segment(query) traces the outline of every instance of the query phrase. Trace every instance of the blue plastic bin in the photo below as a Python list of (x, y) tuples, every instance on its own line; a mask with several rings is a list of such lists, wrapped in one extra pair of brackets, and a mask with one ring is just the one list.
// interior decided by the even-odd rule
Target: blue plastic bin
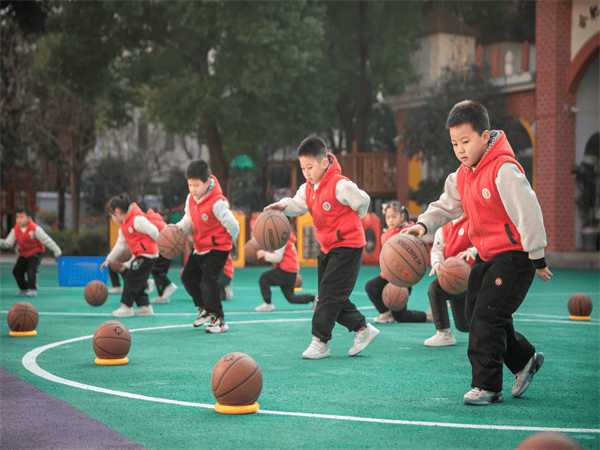
[(58, 257), (58, 270), (59, 286), (66, 287), (71, 287), (86, 286), (91, 280), (99, 280), (107, 284), (108, 268), (101, 272), (100, 269), (101, 264), (105, 261), (105, 257)]

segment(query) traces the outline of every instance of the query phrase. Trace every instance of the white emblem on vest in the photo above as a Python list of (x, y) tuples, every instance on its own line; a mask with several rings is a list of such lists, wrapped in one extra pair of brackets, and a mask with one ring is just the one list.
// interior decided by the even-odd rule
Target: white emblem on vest
[(208, 215), (205, 213), (204, 212), (201, 216), (202, 220), (207, 221), (208, 219)]
[(461, 227), (459, 230), (458, 234), (459, 236), (463, 236), (464, 234), (464, 228)]
[(486, 188), (485, 187), (482, 191), (482, 196), (486, 199), (490, 199), (491, 196), (490, 191)]
[(130, 234), (134, 232), (134, 230), (131, 226), (130, 228), (129, 226), (128, 231)]
[(322, 205), (323, 210), (328, 211), (331, 209), (331, 206), (329, 202), (324, 202)]
[(35, 239), (35, 231), (31, 231), (29, 232), (30, 238), (31, 239)]

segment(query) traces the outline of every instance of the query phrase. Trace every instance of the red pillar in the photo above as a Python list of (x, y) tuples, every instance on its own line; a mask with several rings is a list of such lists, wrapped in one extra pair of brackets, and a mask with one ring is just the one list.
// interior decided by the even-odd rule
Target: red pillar
[(574, 177), (570, 174), (575, 160), (575, 123), (574, 116), (565, 111), (565, 105), (573, 106), (574, 96), (568, 93), (567, 75), (570, 59), (572, 1), (554, 0), (536, 1), (536, 152), (535, 159), (536, 181), (536, 193), (542, 209), (548, 240), (547, 252), (573, 251), (575, 247), (575, 196)]

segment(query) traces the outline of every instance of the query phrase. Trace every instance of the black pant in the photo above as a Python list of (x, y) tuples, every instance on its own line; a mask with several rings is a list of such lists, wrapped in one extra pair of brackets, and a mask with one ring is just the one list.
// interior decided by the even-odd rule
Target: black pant
[(332, 249), (326, 254), (321, 251), (318, 256), (318, 278), (319, 290), (318, 295), (319, 299), (314, 312), (312, 322), (312, 334), (323, 342), (328, 342), (332, 337), (332, 330), (336, 322), (346, 327), (350, 331), (357, 331), (366, 325), (365, 317), (360, 313), (356, 307), (349, 299), (355, 285), (362, 260), (363, 248), (336, 247)]
[(109, 271), (108, 273), (113, 287), (119, 287), (121, 286), (120, 282), (119, 273), (115, 271), (113, 271), (109, 266)]
[(155, 259), (152, 259), (141, 256), (136, 258), (132, 261), (131, 266), (123, 275), (124, 284), (122, 293), (121, 302), (127, 306), (132, 307), (135, 302), (138, 307), (150, 305), (146, 291), (148, 278), (154, 265)]
[[(377, 276), (366, 283), (365, 288), (367, 294), (379, 313), (384, 313), (388, 311), (388, 309), (385, 305), (382, 298), (382, 294), (385, 287), (389, 282), (381, 276)], [(404, 309), (397, 311), (391, 311), (392, 315), (397, 322), (405, 322), (420, 323), (426, 321), (426, 313), (421, 311), (416, 311), (408, 310), (406, 306)], [(410, 295), (412, 289), (410, 286), (408, 289)]]
[(469, 326), (465, 314), (465, 304), (466, 292), (454, 295), (446, 292), (440, 285), (437, 278), (429, 284), (428, 295), (435, 325), (437, 330), (450, 328), (450, 322), (446, 300), (450, 300), (454, 322), (457, 329), (462, 332), (469, 332)]
[(491, 391), (497, 392), (502, 390), (503, 363), (514, 373), (521, 371), (535, 352), (535, 348), (526, 338), (514, 330), (512, 315), (524, 300), (535, 275), (535, 270), (526, 253), (517, 251), (500, 253), (485, 263), (478, 255), (472, 268), (468, 283), (466, 302), (466, 316), (470, 326), (468, 350), (468, 355), (472, 368), (472, 386)]
[(211, 250), (210, 252), (201, 255), (194, 253), (190, 255), (181, 275), (181, 279), (187, 292), (190, 294), (196, 307), (203, 309), (219, 318), (224, 317), (221, 300), (219, 279), (229, 254), (228, 251)]
[(171, 283), (167, 275), (169, 268), (173, 260), (165, 258), (160, 254), (158, 258), (157, 258), (151, 273), (154, 279), (159, 296), (162, 296), (165, 288)]
[(274, 268), (265, 272), (260, 276), (259, 281), (260, 288), (263, 298), (266, 303), (271, 303), (271, 286), (280, 286), (281, 290), (285, 297), (290, 303), (297, 304), (304, 304), (309, 303), (315, 300), (315, 296), (308, 294), (296, 295), (294, 291), (297, 274), (288, 272), (278, 268)]
[[(42, 253), (38, 253), (27, 257), (19, 256), (13, 269), (13, 275), (21, 291), (22, 290), (37, 290), (37, 275), (39, 267), (41, 263)], [(27, 280), (25, 279), (25, 275), (27, 275)]]

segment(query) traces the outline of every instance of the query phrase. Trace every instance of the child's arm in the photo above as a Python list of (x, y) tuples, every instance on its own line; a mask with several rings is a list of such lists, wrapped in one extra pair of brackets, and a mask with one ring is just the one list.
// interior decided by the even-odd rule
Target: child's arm
[(118, 236), (114, 246), (107, 256), (105, 260), (100, 267), (101, 271), (110, 264), (110, 262), (114, 261), (129, 247), (122, 233), (121, 228), (118, 231)]
[(355, 211), (356, 211), (360, 219), (364, 218), (366, 216), (370, 202), (370, 198), (368, 194), (362, 190), (352, 181), (341, 179), (336, 185), (335, 194), (338, 201), (343, 204), (351, 207)]
[(460, 259), (464, 259), (467, 262), (472, 259), (474, 260), (476, 257), (477, 253), (477, 249), (473, 246), (468, 249), (458, 253), (456, 257)]
[(9, 233), (6, 239), (0, 239), (0, 246), (4, 249), (8, 249), (13, 247), (16, 243), (16, 236), (13, 228)]
[(41, 226), (36, 227), (35, 235), (36, 239), (37, 239), (54, 253), (55, 259), (61, 256), (62, 252), (60, 248), (52, 238), (45, 232)]
[[(275, 264), (280, 263), (283, 258), (284, 253), (286, 248), (286, 246), (274, 251), (269, 251), (259, 250), (257, 253), (257, 257), (262, 258), (267, 262)], [(258, 256), (260, 252), (262, 252), (262, 256)]]
[(239, 235), (240, 228), (239, 223), (232, 212), (229, 205), (227, 201), (223, 200), (217, 200), (213, 205), (212, 211), (215, 217), (226, 229), (228, 233), (231, 237), (233, 242), (236, 243)]
[(288, 217), (301, 215), (308, 212), (308, 208), (305, 197), (306, 185), (305, 183), (300, 186), (294, 198), (286, 197), (275, 203), (269, 205), (264, 208), (265, 211), (273, 209), (281, 211)]
[(430, 261), (432, 268), (429, 274), (430, 277), (438, 273), (439, 266), (443, 263), (444, 259), (444, 253), (445, 241), (442, 229), (441, 228), (436, 231), (434, 236), (434, 240), (433, 245), (431, 249), (430, 256)]
[(134, 229), (137, 231), (149, 235), (155, 242), (158, 238), (159, 232), (157, 227), (144, 216), (140, 215), (135, 217), (133, 221)]
[(184, 211), (184, 215), (178, 223), (174, 224), (170, 224), (167, 226), (176, 226), (180, 228), (185, 235), (193, 229), (193, 224), (189, 210), (189, 199), (191, 195), (189, 193), (187, 198), (186, 198)]

